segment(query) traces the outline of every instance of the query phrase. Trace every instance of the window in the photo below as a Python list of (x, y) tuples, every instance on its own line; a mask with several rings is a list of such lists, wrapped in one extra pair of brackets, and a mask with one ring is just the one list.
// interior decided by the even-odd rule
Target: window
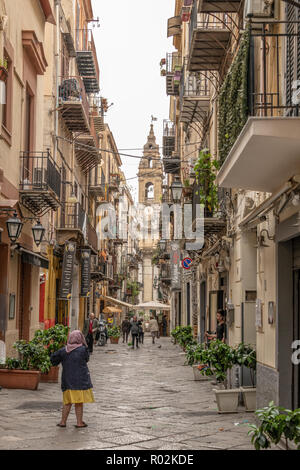
[(2, 117), (2, 129), (6, 138), (6, 140), (10, 138), (12, 131), (12, 100), (13, 78), (13, 63), (11, 57), (5, 49), (4, 52), (4, 61), (7, 65), (7, 76), (4, 84), (5, 90), (5, 101), (3, 105), (2, 103), (3, 108)]

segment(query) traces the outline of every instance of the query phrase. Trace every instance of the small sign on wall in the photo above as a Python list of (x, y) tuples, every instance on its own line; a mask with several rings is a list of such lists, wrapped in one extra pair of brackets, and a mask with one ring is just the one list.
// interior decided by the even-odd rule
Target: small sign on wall
[(275, 302), (271, 301), (268, 304), (268, 322), (269, 324), (273, 324), (275, 320)]
[(261, 299), (256, 299), (256, 319), (255, 323), (256, 327), (261, 328), (262, 326), (262, 303)]

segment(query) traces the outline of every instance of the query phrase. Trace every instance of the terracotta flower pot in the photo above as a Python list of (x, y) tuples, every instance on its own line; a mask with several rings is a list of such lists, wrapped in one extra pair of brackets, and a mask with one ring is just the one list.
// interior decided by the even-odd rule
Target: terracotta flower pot
[(110, 337), (110, 342), (113, 344), (118, 344), (119, 340), (119, 337)]
[(40, 382), (43, 383), (58, 383), (59, 370), (59, 366), (53, 366), (49, 369), (51, 370), (47, 373), (42, 373)]
[(40, 381), (41, 375), (41, 371), (28, 371), (13, 369), (12, 370), (6, 369), (0, 369), (0, 384), (3, 388), (16, 389), (37, 390)]

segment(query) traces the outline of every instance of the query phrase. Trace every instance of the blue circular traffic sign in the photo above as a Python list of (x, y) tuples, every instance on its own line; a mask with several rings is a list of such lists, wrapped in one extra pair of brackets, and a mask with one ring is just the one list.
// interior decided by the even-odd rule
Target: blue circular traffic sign
[(190, 258), (184, 258), (182, 262), (182, 266), (183, 268), (188, 270), (189, 269), (190, 269), (192, 263), (192, 259)]

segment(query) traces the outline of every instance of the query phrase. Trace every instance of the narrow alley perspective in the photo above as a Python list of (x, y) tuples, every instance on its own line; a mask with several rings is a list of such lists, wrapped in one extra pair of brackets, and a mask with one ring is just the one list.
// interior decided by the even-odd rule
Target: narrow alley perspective
[(60, 420), (61, 402), (61, 392), (57, 384), (40, 384), (38, 391), (12, 390), (2, 390), (1, 395), (0, 426), (0, 449), (69, 450), (113, 450), (175, 450), (194, 450), (253, 449), (248, 435), (249, 424), (253, 422), (253, 413), (246, 413), (243, 406), (237, 414), (219, 414), (212, 392), (213, 386), (210, 381), (198, 382), (194, 381), (192, 367), (184, 366), (185, 358), (178, 346), (171, 343), (170, 338), (161, 338), (153, 345), (149, 334), (139, 349), (134, 350), (125, 343), (95, 348), (90, 360), (89, 367), (94, 388), (95, 404), (85, 404), (84, 419), (88, 426), (84, 429), (75, 429), (75, 412), (71, 413), (65, 429), (57, 428), (56, 423)]
[(133, 466), (134, 455), (154, 457), (150, 465), (184, 465), (186, 461), (164, 461), (179, 454), (199, 467), (201, 456), (247, 453), (254, 458), (295, 454), (300, 448), (300, 0), (0, 0), (0, 465), (6, 451), (82, 451), (80, 455), (98, 453), (101, 463)]

